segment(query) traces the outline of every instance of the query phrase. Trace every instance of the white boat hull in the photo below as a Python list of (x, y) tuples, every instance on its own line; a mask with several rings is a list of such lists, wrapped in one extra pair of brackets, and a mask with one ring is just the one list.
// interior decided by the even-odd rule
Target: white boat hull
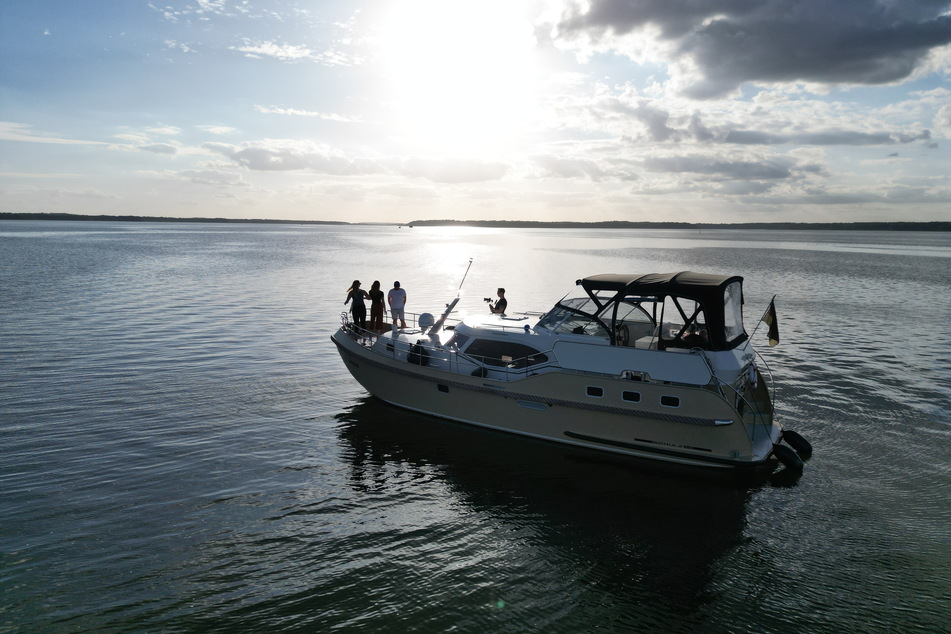
[[(384, 401), (410, 410), (468, 424), (591, 449), (688, 465), (722, 468), (758, 465), (767, 460), (782, 430), (761, 415), (739, 412), (721, 394), (705, 387), (641, 381), (604, 374), (557, 369), (501, 379), (450, 371), (424, 359), (422, 365), (408, 362), (406, 353), (399, 354), (399, 345), (369, 348), (344, 327), (331, 337), (348, 369), (367, 391)], [(663, 403), (676, 403), (676, 408)]]

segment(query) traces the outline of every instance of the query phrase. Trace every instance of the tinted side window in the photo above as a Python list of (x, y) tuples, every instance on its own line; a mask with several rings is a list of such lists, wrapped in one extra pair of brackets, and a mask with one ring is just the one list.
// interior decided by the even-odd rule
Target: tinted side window
[(459, 333), (454, 333), (450, 340), (447, 342), (446, 347), (451, 349), (458, 350), (464, 347), (469, 338), (469, 337), (463, 334)]

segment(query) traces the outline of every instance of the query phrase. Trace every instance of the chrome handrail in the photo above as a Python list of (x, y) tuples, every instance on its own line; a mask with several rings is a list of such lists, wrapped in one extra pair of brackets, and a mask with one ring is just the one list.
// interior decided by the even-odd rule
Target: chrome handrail
[(518, 326), (495, 323), (481, 323), (478, 325), (482, 328), (489, 330), (513, 331), (524, 332), (526, 327), (530, 324), (526, 321)]
[[(699, 352), (711, 374), (713, 383), (722, 398), (727, 399), (727, 395), (724, 391), (724, 387), (728, 389), (744, 404), (744, 411), (752, 413), (751, 429), (747, 432), (751, 442), (755, 443), (756, 437), (756, 429), (761, 426), (766, 432), (768, 437), (770, 424), (766, 421), (764, 413), (746, 398), (733, 384), (727, 383), (718, 377), (704, 351), (699, 348), (694, 348), (690, 352)], [(770, 374), (767, 383), (767, 395), (772, 403), (773, 396), (770, 390), (770, 383), (772, 379), (772, 374), (763, 358), (763, 362)], [(740, 375), (746, 377), (745, 369)], [(760, 372), (765, 381), (767, 376)], [(761, 357), (760, 353), (754, 349), (755, 353)], [(744, 379), (744, 386), (749, 380)]]
[[(744, 410), (753, 414), (753, 420), (751, 424), (751, 428), (748, 432), (751, 442), (755, 444), (756, 436), (756, 428), (761, 427), (765, 430), (768, 438), (769, 433), (768, 429), (770, 426), (765, 419), (764, 415), (758, 408), (754, 407), (750, 401), (738, 390), (732, 385), (720, 382), (724, 386), (730, 389), (744, 404)], [(725, 393), (722, 397), (726, 398)]]
[(713, 367), (702, 348), (692, 348), (689, 353), (698, 353), (703, 360), (707, 368), (710, 373), (712, 382), (716, 386), (720, 396), (725, 399), (726, 397), (722, 389), (723, 382), (717, 375)]

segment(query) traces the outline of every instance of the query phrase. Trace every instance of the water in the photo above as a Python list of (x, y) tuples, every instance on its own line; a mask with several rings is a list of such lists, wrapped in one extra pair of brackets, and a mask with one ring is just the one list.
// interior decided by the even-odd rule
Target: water
[[(157, 631), (272, 631), (563, 632), (596, 631), (739, 632), (950, 631), (951, 597), (951, 277), (951, 235), (850, 232), (536, 230), (4, 221), (0, 229), (0, 632)], [(704, 472), (672, 470), (446, 423), (393, 408), (368, 397), (349, 376), (330, 342), (351, 280), (401, 282), (408, 292), (408, 310), (438, 312), (455, 294), (471, 256), (461, 311), (486, 311), (482, 298), (505, 286), (512, 311), (546, 309), (585, 274), (688, 270), (744, 274), (749, 331), (776, 293), (782, 343), (770, 350), (761, 327), (756, 338), (778, 380), (778, 414), (786, 426), (805, 435), (816, 449), (801, 478), (705, 479)]]

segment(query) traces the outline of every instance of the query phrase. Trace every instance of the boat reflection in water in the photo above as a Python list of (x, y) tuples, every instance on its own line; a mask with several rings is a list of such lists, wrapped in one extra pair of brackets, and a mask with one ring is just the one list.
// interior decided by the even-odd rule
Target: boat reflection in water
[(477, 429), (415, 414), (369, 397), (335, 417), (354, 495), (379, 506), (380, 526), (361, 529), (387, 536), (388, 545), (379, 547), (391, 557), (410, 557), (420, 548), (426, 555), (412, 564), (438, 575), (452, 569), (446, 583), (479, 583), (496, 573), (573, 601), (592, 583), (621, 593), (619, 611), (654, 610), (643, 602), (678, 603), (678, 614), (694, 614), (715, 572), (715, 563), (740, 542), (751, 488), (725, 476), (719, 481), (686, 473), (682, 466), (659, 470), (656, 463)]

